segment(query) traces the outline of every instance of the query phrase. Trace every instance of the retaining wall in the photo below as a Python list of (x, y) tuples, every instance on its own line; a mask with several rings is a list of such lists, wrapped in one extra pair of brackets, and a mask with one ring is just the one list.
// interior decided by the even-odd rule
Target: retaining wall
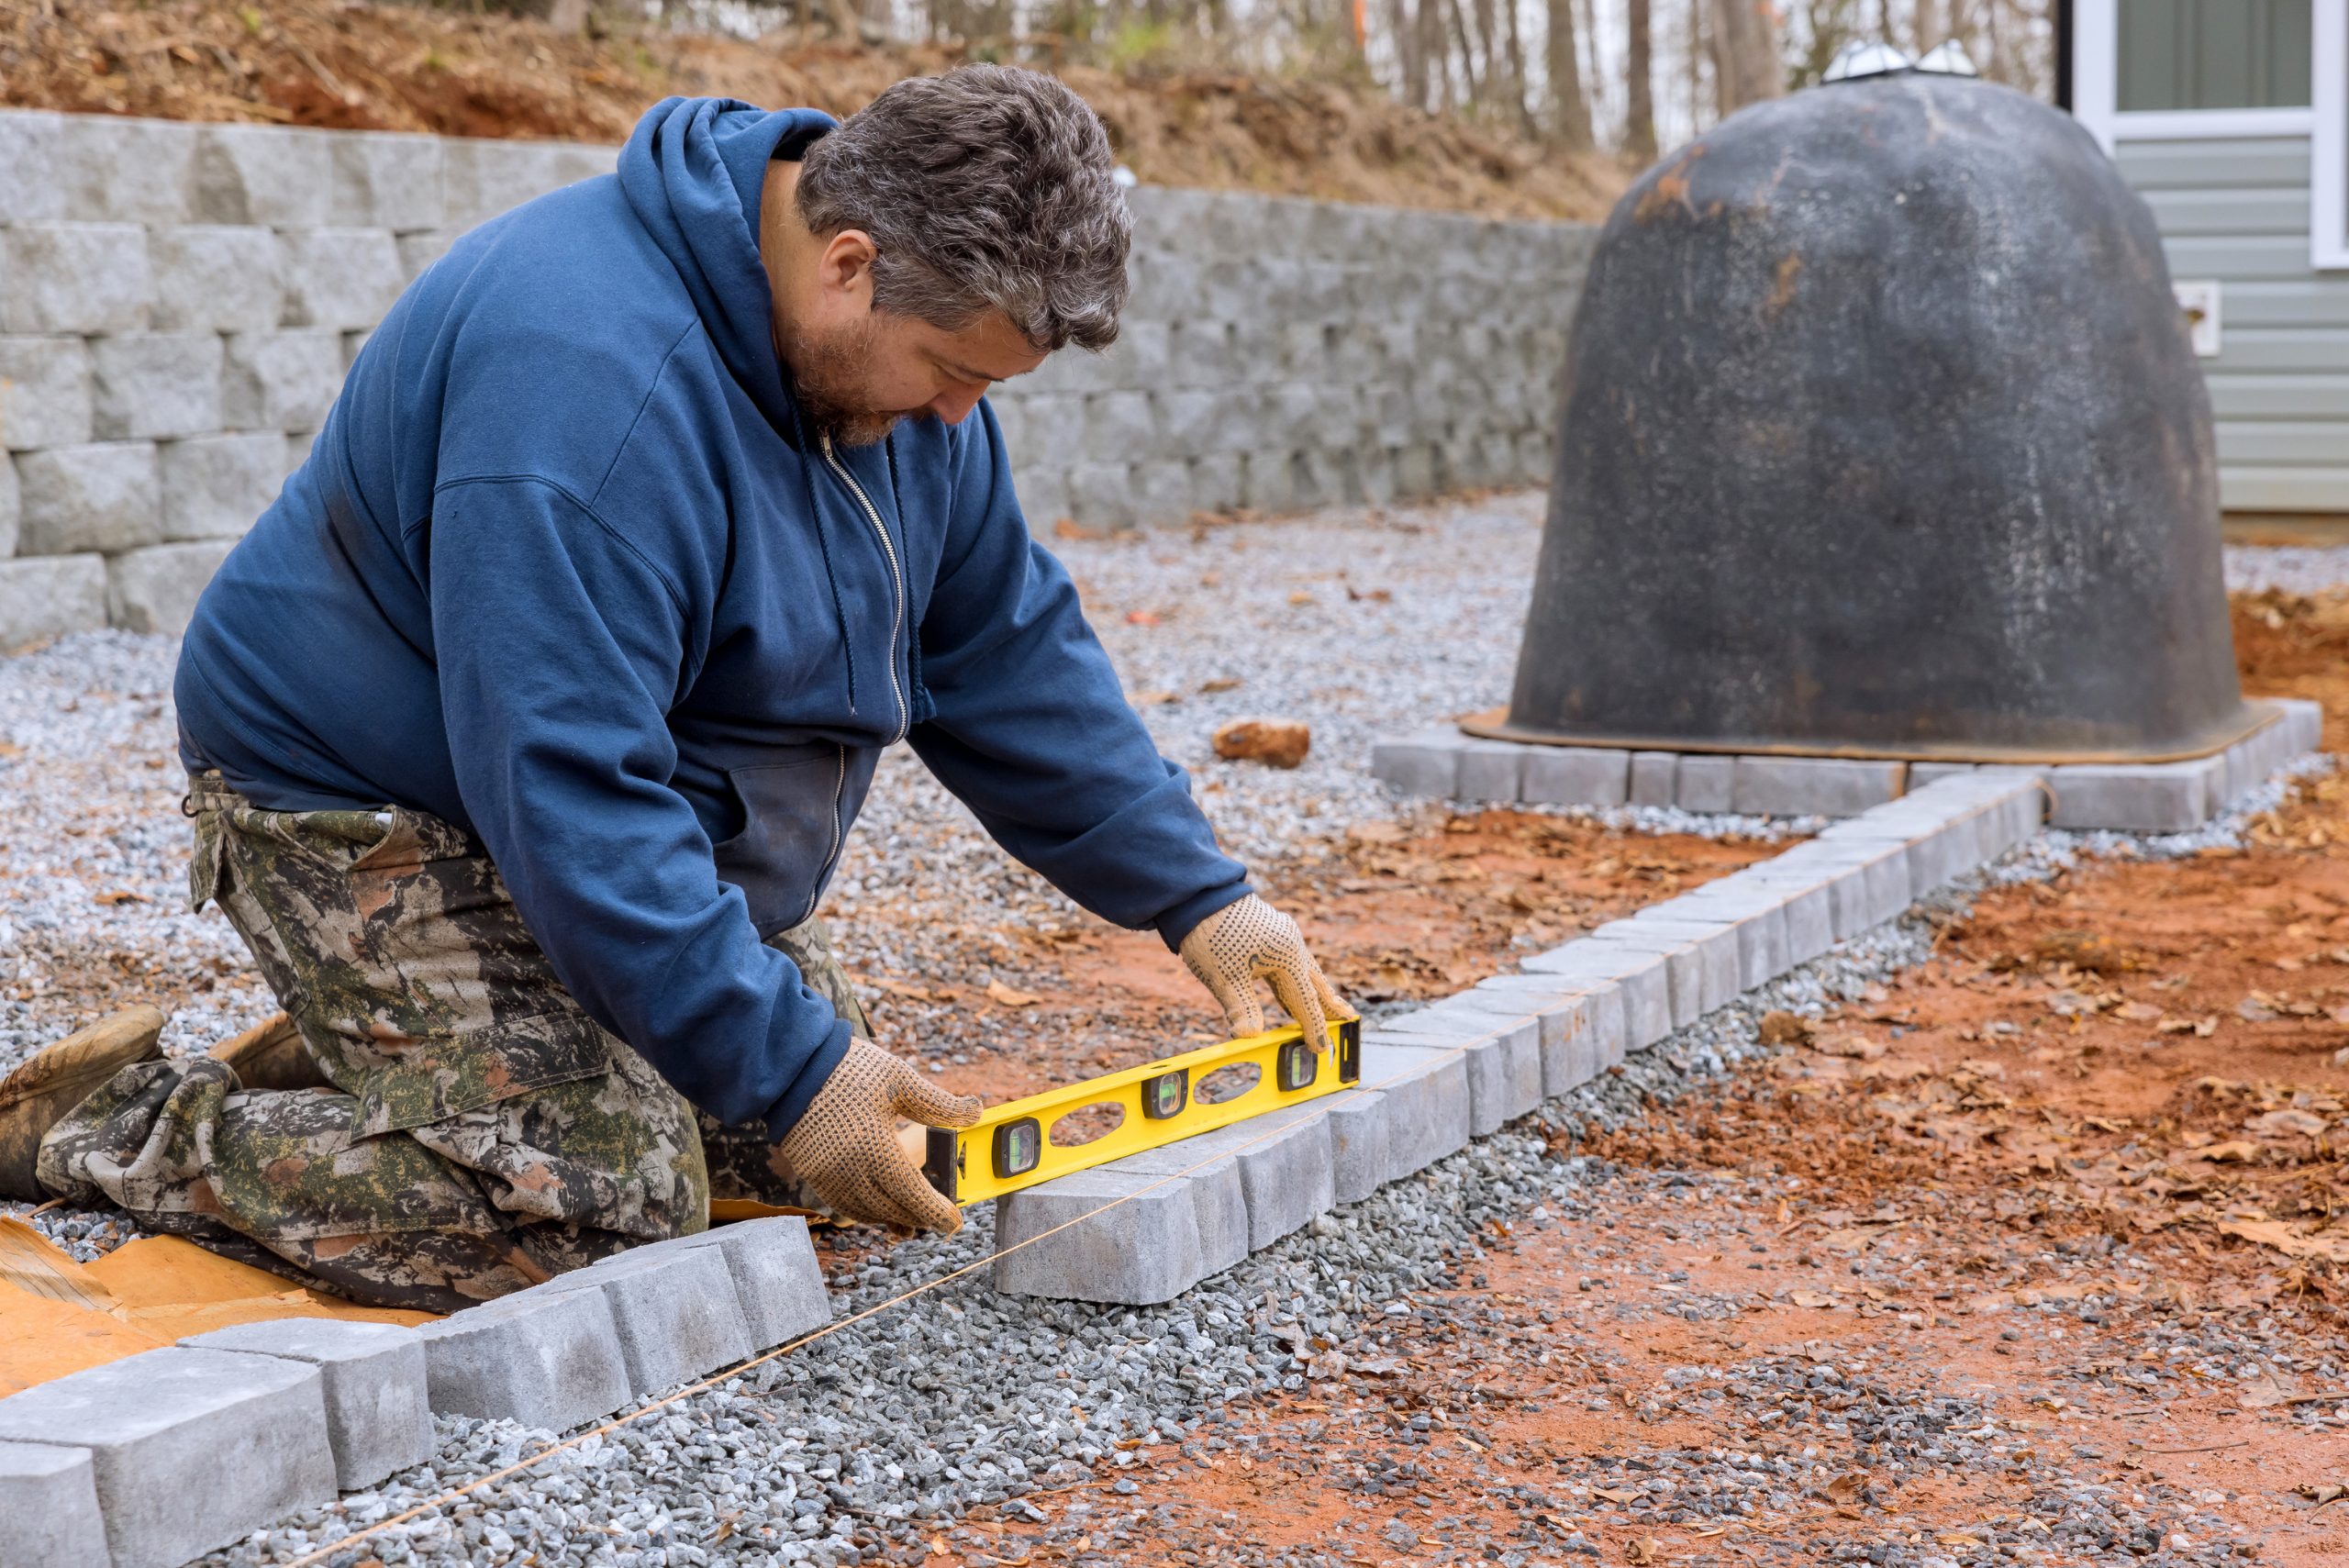
[[(180, 631), (204, 583), (304, 457), (358, 349), (402, 290), (463, 230), (546, 191), (612, 170), (615, 148), (147, 120), (0, 111), (0, 651), (76, 628)], [(1108, 527), (1183, 520), (1194, 510), (1277, 510), (1546, 479), (1564, 335), (1595, 230), (1188, 190), (1136, 189), (1135, 293), (1120, 343), (1101, 357), (1071, 350), (994, 395), (1030, 517)]]

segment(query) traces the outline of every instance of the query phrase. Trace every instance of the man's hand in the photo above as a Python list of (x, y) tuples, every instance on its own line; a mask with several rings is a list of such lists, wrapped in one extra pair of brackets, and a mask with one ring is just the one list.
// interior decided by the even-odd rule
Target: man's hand
[(1182, 941), (1179, 951), (1184, 962), (1221, 1005), (1232, 1038), (1261, 1032), (1265, 1025), (1253, 981), (1268, 980), (1276, 998), (1318, 1050), (1330, 1050), (1329, 1018), (1353, 1018), (1309, 953), (1293, 919), (1251, 894), (1204, 918)]
[(950, 1095), (925, 1081), (904, 1061), (862, 1039), (854, 1040), (824, 1086), (779, 1146), (784, 1158), (833, 1210), (846, 1218), (906, 1229), (927, 1229), (952, 1235), (963, 1228), (960, 1209), (932, 1188), (897, 1140), (894, 1121), (898, 1115), (932, 1127), (961, 1128), (972, 1125), (983, 1110), (980, 1098)]

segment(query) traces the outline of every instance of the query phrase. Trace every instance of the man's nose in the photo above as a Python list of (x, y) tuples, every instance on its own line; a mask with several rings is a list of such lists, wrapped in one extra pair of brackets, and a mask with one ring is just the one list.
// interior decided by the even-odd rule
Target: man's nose
[(941, 421), (949, 425), (958, 424), (971, 413), (985, 391), (984, 387), (972, 389), (955, 388), (941, 394), (927, 406)]

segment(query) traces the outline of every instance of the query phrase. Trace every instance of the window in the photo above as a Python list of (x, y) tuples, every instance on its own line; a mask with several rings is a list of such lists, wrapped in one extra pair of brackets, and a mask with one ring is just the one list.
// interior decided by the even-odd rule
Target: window
[(2119, 43), (2117, 108), (2122, 112), (2301, 107), (2310, 105), (2311, 0), (2117, 0)]

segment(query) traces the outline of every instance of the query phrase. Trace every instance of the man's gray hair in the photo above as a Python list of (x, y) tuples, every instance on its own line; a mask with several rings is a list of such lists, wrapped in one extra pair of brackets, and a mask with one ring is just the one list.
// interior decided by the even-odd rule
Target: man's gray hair
[(875, 245), (874, 306), (959, 332), (991, 309), (1002, 312), (1038, 352), (1074, 343), (1097, 351), (1114, 342), (1129, 288), (1125, 267), (1132, 227), (1106, 131), (1093, 110), (1054, 77), (1010, 67), (973, 63), (937, 76), (901, 80), (807, 149), (796, 189), (797, 211), (814, 234), (862, 229)]

